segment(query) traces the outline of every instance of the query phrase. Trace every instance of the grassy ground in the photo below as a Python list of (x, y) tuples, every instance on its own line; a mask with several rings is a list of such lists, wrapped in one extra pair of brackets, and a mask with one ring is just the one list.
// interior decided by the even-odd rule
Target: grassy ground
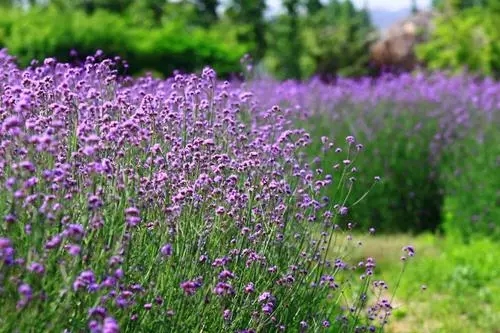
[(456, 244), (451, 240), (431, 235), (425, 235), (414, 237), (407, 235), (393, 235), (389, 236), (379, 236), (361, 237), (363, 244), (354, 254), (361, 259), (371, 255), (377, 259), (377, 279), (384, 279), (391, 289), (395, 287), (403, 265), (399, 258), (403, 246), (411, 244), (416, 247), (417, 254), (407, 265), (395, 298), (396, 307), (388, 331), (392, 333), (461, 332), (493, 333), (500, 332), (500, 266), (496, 255), (500, 250), (500, 245), (483, 239), (477, 240), (468, 245)]

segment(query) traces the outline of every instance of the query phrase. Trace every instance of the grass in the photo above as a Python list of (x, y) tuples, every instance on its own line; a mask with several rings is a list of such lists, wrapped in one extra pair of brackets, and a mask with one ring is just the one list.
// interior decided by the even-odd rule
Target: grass
[(391, 288), (395, 285), (401, 272), (402, 263), (395, 257), (402, 247), (412, 243), (416, 248), (416, 255), (408, 264), (396, 294), (393, 316), (387, 328), (387, 333), (436, 333), (443, 332), (466, 333), (470, 332), (487, 333), (500, 332), (500, 297), (495, 295), (500, 295), (500, 270), (497, 264), (496, 253), (500, 252), (500, 245), (485, 239), (476, 239), (468, 245), (461, 244), (450, 239), (430, 234), (415, 236), (401, 234), (397, 235), (379, 235), (367, 237), (362, 236), (363, 246), (359, 247), (353, 255), (353, 259), (374, 256), (377, 260), (376, 275), (387, 282)]

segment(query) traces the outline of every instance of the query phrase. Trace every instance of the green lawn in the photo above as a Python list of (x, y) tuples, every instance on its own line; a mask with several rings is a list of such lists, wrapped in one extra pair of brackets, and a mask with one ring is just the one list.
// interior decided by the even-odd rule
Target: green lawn
[(400, 260), (402, 246), (410, 244), (415, 245), (417, 255), (408, 262), (394, 300), (396, 307), (387, 331), (391, 333), (414, 333), (439, 332), (468, 333), (472, 332), (483, 333), (491, 333), (500, 332), (500, 266), (498, 262), (498, 253), (500, 253), (500, 245), (484, 239), (475, 240), (470, 245), (458, 244), (451, 240), (432, 235), (423, 235), (415, 237), (407, 235), (360, 236), (355, 238), (363, 243), (354, 253), (353, 261), (371, 256), (377, 260), (376, 279), (382, 279), (389, 283), (390, 293), (397, 283), (403, 264)]

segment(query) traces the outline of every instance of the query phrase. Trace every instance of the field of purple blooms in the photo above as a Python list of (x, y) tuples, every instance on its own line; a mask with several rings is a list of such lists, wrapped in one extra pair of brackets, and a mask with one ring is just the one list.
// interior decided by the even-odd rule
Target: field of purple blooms
[[(356, 161), (356, 187), (352, 187), (353, 199), (347, 199), (346, 206), (350, 209), (348, 219), (363, 229), (373, 227), (386, 234), (364, 240), (362, 249), (353, 250), (352, 257), (361, 259), (368, 255), (377, 258), (376, 276), (391, 285), (399, 285), (388, 332), (497, 332), (500, 325), (500, 297), (500, 269), (496, 264), (495, 253), (499, 252), (500, 185), (500, 84), (487, 78), (481, 80), (464, 75), (451, 77), (443, 73), (385, 76), (377, 81), (340, 79), (333, 87), (314, 80), (306, 84), (265, 82), (261, 80), (252, 84), (252, 88), (261, 99), (295, 108), (291, 116), (314, 137), (352, 135), (365, 144), (363, 152)], [(410, 242), (420, 250), (413, 264), (405, 267), (404, 278), (400, 281), (401, 267), (395, 261), (399, 247)], [(314, 162), (325, 173), (335, 172), (338, 166), (329, 156), (322, 156), (323, 146), (314, 142), (307, 147), (309, 156), (315, 156)], [(374, 174), (382, 176), (382, 180), (364, 196)], [(328, 196), (336, 193), (333, 186), (323, 192)], [(415, 232), (424, 234), (415, 237)], [(358, 202), (360, 195), (365, 199)]]
[[(164, 81), (150, 77), (126, 78), (118, 76), (112, 60), (97, 61), (90, 56), (82, 67), (73, 67), (48, 58), (37, 68), (20, 69), (4, 49), (0, 54), (0, 217), (0, 332), (275, 332), (382, 332), (393, 312), (394, 297), (404, 272), (416, 253), (411, 243), (400, 246), (393, 255), (394, 283), (384, 283), (373, 254), (354, 255), (375, 232), (442, 230), (464, 245), (487, 235), (496, 237), (498, 216), (499, 145), (487, 144), (499, 139), (500, 85), (491, 81), (473, 81), (466, 77), (447, 78), (443, 75), (384, 78), (377, 82), (342, 80), (330, 86), (314, 81), (303, 84), (265, 80), (241, 82), (219, 82), (214, 71), (206, 67), (200, 75), (176, 75)], [(413, 286), (420, 286), (420, 281), (410, 280)]]
[[(402, 232), (443, 231), (466, 242), (477, 235), (498, 237), (500, 216), (500, 148), (500, 113), (500, 84), (490, 79), (479, 80), (466, 76), (449, 76), (442, 73), (427, 74), (408, 74), (397, 77), (385, 76), (376, 81), (367, 78), (362, 80), (339, 79), (335, 85), (326, 85), (314, 80), (306, 84), (287, 82), (278, 84), (265, 80), (252, 83), (252, 89), (259, 100), (289, 108), (287, 117), (308, 131), (313, 138), (326, 136), (338, 138), (351, 135), (364, 144), (363, 153), (356, 159), (356, 182), (346, 203), (348, 207), (356, 205), (349, 217), (365, 228), (374, 227), (379, 231)], [(325, 151), (322, 142), (314, 141), (306, 148), (309, 156), (314, 156), (314, 165), (328, 174), (336, 172), (340, 166)], [(372, 185), (373, 176), (382, 176), (382, 183), (372, 188), (365, 201), (357, 202)], [(328, 186), (325, 194), (334, 195), (337, 188)]]

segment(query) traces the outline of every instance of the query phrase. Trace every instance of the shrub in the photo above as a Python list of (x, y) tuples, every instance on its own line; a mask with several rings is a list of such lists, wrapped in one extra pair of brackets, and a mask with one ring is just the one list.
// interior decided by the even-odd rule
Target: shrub
[(28, 66), (34, 58), (40, 60), (49, 57), (54, 57), (61, 61), (67, 61), (75, 59), (69, 54), (72, 49), (76, 50), (83, 61), (86, 56), (95, 54), (97, 50), (102, 50), (107, 57), (119, 56), (129, 62), (129, 73), (137, 74), (149, 69), (167, 76), (177, 69), (185, 72), (200, 71), (206, 64), (210, 64), (223, 76), (227, 76), (240, 70), (239, 60), (247, 50), (246, 46), (236, 42), (235, 33), (224, 31), (222, 24), (209, 30), (190, 26), (182, 20), (171, 20), (158, 27), (134, 25), (129, 18), (99, 10), (90, 15), (79, 11), (63, 12), (49, 6), (48, 8), (35, 8), (23, 13), (5, 10), (8, 14), (8, 19), (0, 23), (1, 30), (0, 41), (11, 53), (17, 57), (21, 66)]
[(500, 234), (500, 147), (497, 143), (500, 139), (498, 127), (500, 120), (498, 111), (481, 116), (478, 111), (471, 132), (447, 150), (446, 161), (442, 163), (443, 174), (447, 192), (444, 208), (444, 229), (449, 235), (466, 242), (476, 238), (486, 236), (498, 239)]
[(142, 68), (153, 69), (167, 75), (176, 70), (180, 70), (186, 73), (200, 69), (206, 64), (211, 64), (223, 76), (239, 72), (240, 65), (239, 60), (245, 53), (247, 49), (244, 45), (239, 45), (235, 42), (236, 38), (235, 34), (224, 32), (216, 28), (208, 32), (203, 29), (194, 27), (188, 28), (181, 22), (172, 22), (154, 30), (136, 29), (132, 37), (135, 42), (135, 49), (129, 60), (132, 70)]
[(443, 16), (436, 19), (436, 27), (428, 42), (418, 46), (416, 50), (417, 55), (426, 65), (430, 70), (449, 70), (456, 73), (466, 70), (471, 73), (486, 76), (498, 76), (500, 72), (500, 35), (496, 25), (500, 17), (498, 12), (480, 8), (472, 8), (457, 13), (452, 16)]
[(20, 66), (28, 66), (33, 59), (42, 60), (50, 56), (65, 61), (70, 60), (70, 51), (74, 49), (82, 56), (93, 55), (99, 49), (103, 50), (110, 55), (118, 55), (125, 56), (132, 51), (131, 40), (129, 36), (126, 23), (117, 16), (100, 11), (89, 17), (81, 12), (63, 13), (50, 7), (46, 9), (32, 9), (21, 16), (18, 21), (12, 25), (12, 29), (5, 41), (5, 45), (13, 55), (17, 56)]

